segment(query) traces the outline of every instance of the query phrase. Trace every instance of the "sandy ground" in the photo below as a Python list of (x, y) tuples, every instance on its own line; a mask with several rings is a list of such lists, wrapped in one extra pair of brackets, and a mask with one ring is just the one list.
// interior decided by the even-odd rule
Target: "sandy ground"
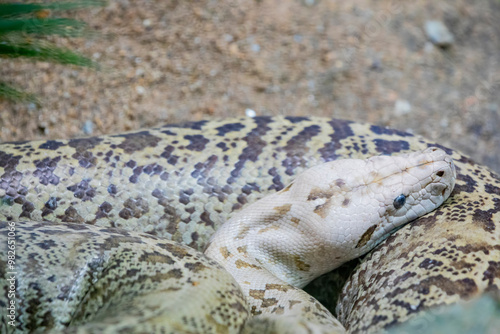
[[(88, 40), (55, 39), (59, 45), (75, 48), (99, 62), (103, 68), (99, 71), (21, 60), (0, 60), (0, 78), (39, 95), (43, 102), (42, 107), (26, 103), (0, 102), (0, 137), (1, 141), (70, 137), (111, 133), (181, 121), (245, 115), (249, 109), (260, 115), (320, 115), (374, 123), (413, 132), (462, 151), (500, 173), (500, 0), (470, 1), (328, 1), (324, 0), (264, 1), (239, 1), (111, 0), (107, 7), (81, 11), (72, 15), (88, 23), (101, 34)], [(454, 36), (454, 43), (445, 48), (434, 45), (425, 34), (424, 25), (429, 19), (443, 22)]]

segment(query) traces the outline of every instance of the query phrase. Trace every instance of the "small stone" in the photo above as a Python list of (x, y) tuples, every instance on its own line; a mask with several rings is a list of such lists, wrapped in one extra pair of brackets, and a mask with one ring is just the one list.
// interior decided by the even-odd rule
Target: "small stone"
[(454, 37), (442, 21), (426, 21), (425, 26), (425, 31), (430, 41), (436, 45), (443, 47), (447, 47), (453, 44), (454, 40)]
[(252, 117), (250, 118), (256, 117), (256, 112), (254, 110), (247, 108), (246, 110), (245, 108), (245, 113), (247, 117)]
[(255, 43), (251, 44), (251, 49), (254, 53), (258, 53), (260, 50), (260, 45)]
[(143, 95), (145, 92), (145, 88), (142, 86), (138, 86), (136, 87), (136, 91), (139, 95)]
[(399, 99), (395, 101), (394, 114), (398, 116), (399, 116), (407, 114), (411, 112), (411, 104), (406, 100)]
[(91, 135), (93, 133), (94, 127), (94, 123), (92, 121), (88, 120), (86, 120), (82, 128), (83, 133), (87, 135)]
[(440, 126), (443, 128), (448, 128), (449, 126), (449, 122), (448, 118), (445, 117), (441, 119), (440, 122)]
[(373, 58), (370, 67), (370, 69), (376, 71), (381, 71), (382, 69), (382, 63), (380, 59), (379, 58), (375, 58), (374, 60)]
[(145, 19), (144, 21), (143, 19), (143, 23), (142, 21), (144, 27), (150, 27), (152, 22), (151, 21), (150, 19)]
[(141, 68), (137, 68), (135, 72), (135, 76), (138, 77), (144, 76), (142, 75), (146, 72)]

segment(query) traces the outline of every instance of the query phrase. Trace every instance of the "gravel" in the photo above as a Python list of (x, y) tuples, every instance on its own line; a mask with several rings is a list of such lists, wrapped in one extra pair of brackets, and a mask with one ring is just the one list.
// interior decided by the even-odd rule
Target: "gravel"
[[(500, 173), (500, 119), (499, 114), (500, 90), (500, 4), (499, 0), (471, 1), (459, 0), (406, 2), (355, 0), (347, 2), (333, 1), (210, 1), (198, 2), (151, 0), (124, 1), (116, 0), (106, 7), (80, 11), (74, 16), (86, 22), (100, 34), (87, 40), (53, 37), (58, 45), (74, 48), (95, 59), (101, 64), (101, 71), (23, 60), (0, 59), (0, 78), (40, 96), (43, 107), (0, 102), (0, 140), (26, 140), (40, 138), (70, 138), (92, 134), (113, 133), (176, 122), (234, 116), (257, 115), (313, 115), (350, 119), (410, 131), (459, 150)], [(429, 21), (441, 22), (442, 26), (430, 35), (424, 28)], [(452, 47), (441, 47), (448, 42)]]

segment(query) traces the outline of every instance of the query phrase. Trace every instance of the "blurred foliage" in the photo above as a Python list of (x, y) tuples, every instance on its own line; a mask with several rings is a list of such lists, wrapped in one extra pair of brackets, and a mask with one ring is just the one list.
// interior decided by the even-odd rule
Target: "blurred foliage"
[[(6, 3), (0, 4), (0, 58), (13, 58), (24, 57), (36, 60), (94, 68), (98, 67), (97, 63), (79, 53), (66, 48), (57, 47), (53, 42), (47, 40), (47, 36), (74, 37), (88, 37), (93, 35), (93, 31), (89, 29), (86, 23), (77, 20), (65, 18), (54, 18), (55, 13), (62, 11), (75, 10), (95, 6), (106, 6), (106, 1), (81, 0), (83, 1), (38, 3)], [(20, 100), (38, 102), (36, 96), (19, 90), (8, 84), (0, 82), (0, 98), (8, 99), (16, 101)]]

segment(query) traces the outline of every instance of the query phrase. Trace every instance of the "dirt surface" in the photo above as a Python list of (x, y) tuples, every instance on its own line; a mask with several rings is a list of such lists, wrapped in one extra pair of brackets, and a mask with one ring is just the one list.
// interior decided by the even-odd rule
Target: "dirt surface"
[[(309, 0), (297, 1), (177, 1), (115, 0), (106, 7), (80, 11), (74, 16), (87, 22), (102, 34), (89, 40), (56, 39), (59, 45), (74, 47), (102, 64), (102, 71), (19, 60), (0, 60), (0, 78), (39, 95), (43, 101), (42, 107), (31, 104), (0, 102), (0, 139), (4, 141), (85, 136), (117, 132), (181, 121), (245, 115), (252, 110), (258, 115), (320, 115), (374, 123), (417, 133), (445, 145), (460, 150), (500, 173), (500, 0), (468, 1), (343, 1)], [(427, 20), (437, 20), (445, 24), (454, 37), (453, 43), (445, 48), (434, 45), (426, 35), (424, 27)]]

